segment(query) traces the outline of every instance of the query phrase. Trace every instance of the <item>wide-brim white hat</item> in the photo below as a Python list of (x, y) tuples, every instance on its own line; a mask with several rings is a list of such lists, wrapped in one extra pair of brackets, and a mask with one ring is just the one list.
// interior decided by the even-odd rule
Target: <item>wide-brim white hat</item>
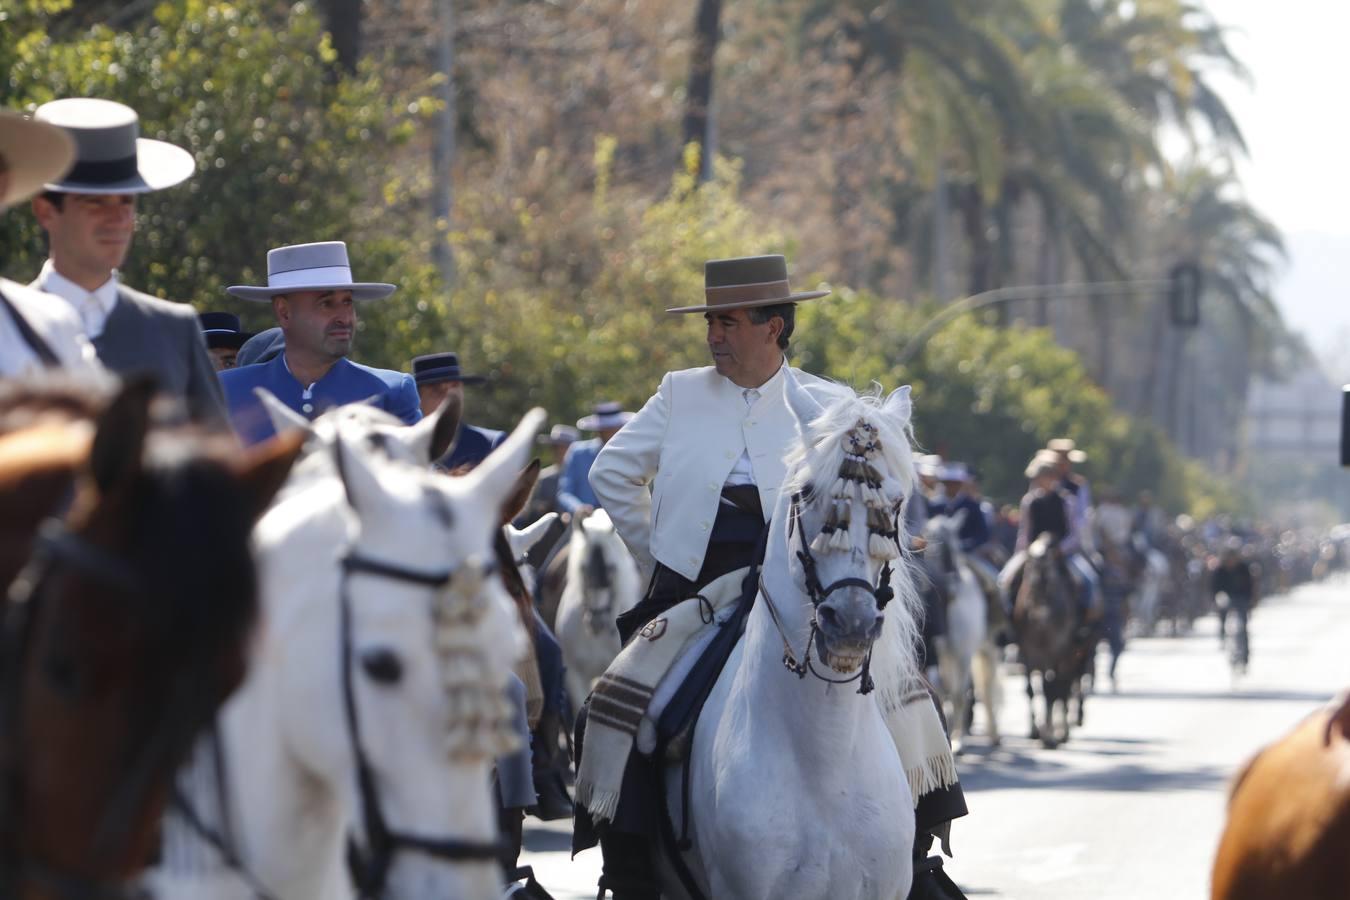
[(8, 177), (8, 186), (0, 200), (0, 210), (29, 198), (41, 190), (46, 183), (59, 178), (68, 170), (75, 158), (75, 143), (71, 136), (58, 127), (30, 119), (10, 110), (0, 110), (0, 152)]
[(370, 301), (386, 298), (398, 288), (394, 284), (359, 282), (353, 281), (345, 242), (332, 241), (286, 246), (268, 252), (268, 286), (233, 285), (226, 289), (229, 294), (249, 301), (269, 302), (277, 295), (304, 292), (351, 291), (354, 301)]
[(623, 410), (619, 403), (605, 402), (594, 405), (592, 414), (577, 421), (577, 429), (594, 432), (621, 428), (635, 416), (633, 412)]
[(121, 103), (93, 98), (70, 98), (50, 102), (38, 107), (35, 119), (61, 128), (75, 141), (76, 163), (62, 176), (55, 176), (44, 185), (47, 190), (69, 193), (112, 195), (148, 193), (177, 185), (195, 174), (196, 164), (192, 155), (185, 150), (167, 142), (139, 137), (139, 121), (135, 111)]

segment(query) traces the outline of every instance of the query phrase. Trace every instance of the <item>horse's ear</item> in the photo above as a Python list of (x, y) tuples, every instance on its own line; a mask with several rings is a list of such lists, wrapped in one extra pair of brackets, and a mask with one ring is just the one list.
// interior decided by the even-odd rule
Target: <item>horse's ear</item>
[(143, 451), (150, 426), (150, 406), (157, 388), (156, 379), (152, 376), (135, 376), (124, 381), (120, 390), (96, 420), (95, 433), (89, 459), (90, 472), (101, 494), (108, 495), (118, 486), (129, 483), (141, 471)]
[(452, 449), (459, 427), (462, 409), (462, 395), (451, 391), (438, 408), (409, 429), (409, 445), (415, 458), (433, 463), (447, 456)]
[(506, 440), (486, 457), (466, 478), (471, 481), (473, 491), (485, 491), (487, 503), (500, 509), (515, 484), (520, 471), (528, 459), (534, 440), (546, 417), (543, 409), (535, 408), (526, 414), (522, 421)]
[(362, 447), (338, 435), (334, 442), (333, 450), (349, 505), (359, 514), (376, 507), (387, 492), (381, 485), (380, 472), (376, 469), (383, 457), (363, 451)]
[(799, 433), (805, 436), (810, 423), (820, 416), (824, 408), (800, 383), (790, 369), (785, 374), (783, 381), (785, 402), (796, 419)]
[(297, 429), (307, 436), (313, 434), (313, 427), (310, 421), (287, 406), (273, 394), (265, 388), (255, 386), (254, 393), (262, 404), (272, 423), (274, 430), (280, 435)]
[(505, 526), (507, 540), (512, 552), (513, 559), (519, 559), (535, 547), (538, 543), (551, 529), (554, 524), (559, 518), (559, 513), (551, 512), (542, 517), (537, 521), (520, 530), (509, 524)]
[(912, 412), (911, 385), (905, 385), (898, 388), (889, 395), (883, 405), (883, 412), (895, 419), (900, 424), (902, 428), (908, 426), (911, 420)]
[(256, 522), (268, 508), (277, 493), (284, 484), (295, 462), (303, 450), (305, 439), (304, 432), (291, 431), (280, 435), (248, 451), (245, 457), (236, 467), (236, 475), (245, 494), (245, 500), (251, 519)]
[(538, 480), (541, 467), (541, 461), (535, 457), (520, 474), (511, 493), (502, 504), (501, 515), (501, 522), (504, 526), (514, 520), (523, 510)]

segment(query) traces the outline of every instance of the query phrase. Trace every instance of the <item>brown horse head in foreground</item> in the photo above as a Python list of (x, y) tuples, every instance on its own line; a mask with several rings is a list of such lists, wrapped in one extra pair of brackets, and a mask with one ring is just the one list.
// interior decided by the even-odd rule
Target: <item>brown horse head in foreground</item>
[(1212, 879), (1212, 900), (1340, 900), (1350, 893), (1350, 698), (1335, 707), (1322, 710), (1305, 720), (1287, 736), (1261, 751), (1237, 779), (1230, 799), (1228, 821), (1217, 852)]
[[(151, 426), (151, 385), (134, 381), (121, 389), (92, 422), (77, 413), (43, 416), (0, 437), (0, 531), (11, 557), (32, 553), (9, 591), (0, 666), (0, 896), (42, 898), (118, 896), (150, 860), (172, 773), (195, 737), (243, 676), (257, 604), (256, 576), (249, 541), (253, 523), (270, 502), (300, 450), (297, 436), (245, 453), (229, 438)], [(48, 517), (68, 505), (64, 520)]]

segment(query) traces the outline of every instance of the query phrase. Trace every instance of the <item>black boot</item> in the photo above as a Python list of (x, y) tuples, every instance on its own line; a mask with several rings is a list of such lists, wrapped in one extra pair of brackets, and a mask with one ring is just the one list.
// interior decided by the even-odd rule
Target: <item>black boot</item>
[(520, 808), (498, 808), (499, 829), (505, 846), (505, 851), (500, 861), (507, 879), (511, 880), (516, 869), (523, 846), (523, 827), (524, 811)]
[(650, 853), (649, 842), (641, 835), (619, 831), (607, 827), (600, 831), (600, 845), (603, 857), (602, 872), (597, 900), (605, 900), (606, 893), (615, 900), (661, 900), (660, 890)]
[(945, 872), (940, 855), (927, 855), (934, 839), (931, 834), (922, 833), (916, 836), (914, 851), (913, 881), (907, 900), (966, 900), (965, 896)]
[(554, 710), (545, 711), (531, 737), (531, 754), (533, 781), (538, 799), (536, 805), (529, 807), (527, 813), (545, 821), (571, 819), (573, 811), (573, 803), (566, 789), (566, 775), (570, 765), (565, 752), (561, 749), (559, 741), (561, 725), (560, 715)]

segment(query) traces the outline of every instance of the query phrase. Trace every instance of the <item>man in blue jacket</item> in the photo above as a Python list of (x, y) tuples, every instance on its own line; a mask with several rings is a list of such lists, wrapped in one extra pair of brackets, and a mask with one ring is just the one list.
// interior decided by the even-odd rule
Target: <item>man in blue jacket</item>
[(577, 429), (597, 433), (597, 437), (584, 441), (576, 441), (569, 447), (563, 462), (558, 487), (557, 504), (558, 508), (575, 516), (585, 516), (601, 505), (589, 483), (589, 473), (598, 455), (608, 441), (635, 415), (631, 412), (623, 411), (619, 403), (603, 402), (595, 405), (592, 414), (577, 421)]
[(245, 300), (270, 303), (284, 339), (284, 350), (267, 362), (220, 372), (233, 427), (247, 446), (271, 437), (275, 432), (268, 414), (253, 389), (264, 387), (288, 407), (311, 420), (332, 407), (365, 400), (412, 425), (422, 418), (417, 390), (411, 375), (362, 365), (349, 361), (357, 318), (356, 303), (385, 299), (397, 289), (393, 284), (353, 282), (345, 243), (326, 242), (282, 247), (268, 252), (268, 286), (231, 286), (226, 291)]
[(424, 414), (429, 414), (439, 408), (450, 394), (458, 395), (461, 423), (450, 452), (442, 459), (437, 461), (436, 465), (449, 471), (478, 465), (489, 453), (506, 440), (505, 432), (478, 427), (464, 422), (464, 386), (484, 383), (487, 379), (483, 376), (462, 373), (457, 352), (443, 352), (415, 357), (412, 361), (413, 376)]

